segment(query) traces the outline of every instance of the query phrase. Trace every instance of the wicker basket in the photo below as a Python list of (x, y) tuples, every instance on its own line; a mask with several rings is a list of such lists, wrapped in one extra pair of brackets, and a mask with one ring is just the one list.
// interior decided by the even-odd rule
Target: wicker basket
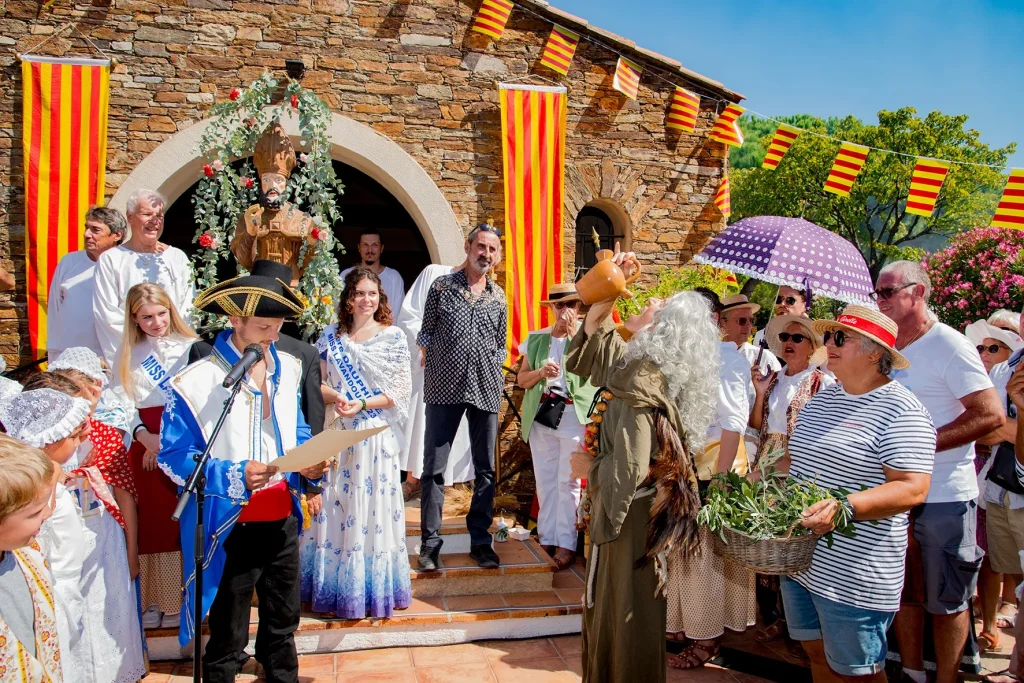
[(807, 570), (811, 565), (814, 549), (820, 537), (812, 534), (790, 537), (756, 540), (750, 536), (727, 527), (723, 527), (724, 542), (718, 534), (713, 534), (715, 548), (715, 552), (754, 572), (762, 574), (792, 576)]

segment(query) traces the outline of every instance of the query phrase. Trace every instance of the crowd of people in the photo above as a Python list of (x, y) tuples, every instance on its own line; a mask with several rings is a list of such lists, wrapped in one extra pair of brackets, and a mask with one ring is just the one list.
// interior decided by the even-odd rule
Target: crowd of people
[[(148, 671), (145, 629), (177, 627), (182, 648), (208, 614), (210, 637), (203, 656), (204, 679), (231, 682), (244, 662), (254, 593), (260, 614), (254, 654), (271, 680), (297, 681), (296, 631), (302, 601), (315, 612), (353, 619), (389, 616), (411, 604), (410, 554), (418, 552), (415, 571), (438, 570), (445, 486), (473, 481), (467, 525), (472, 557), (484, 570), (501, 566), (492, 544), (495, 447), (506, 360), (507, 301), (490, 274), (502, 258), (501, 234), (489, 224), (472, 229), (459, 267), (428, 266), (406, 292), (401, 275), (382, 264), (382, 235), (369, 229), (359, 236), (359, 263), (345, 271), (335, 319), (311, 345), (281, 331), (303, 308), (288, 265), (257, 259), (249, 272), (196, 293), (187, 256), (160, 241), (166, 201), (156, 192), (140, 191), (128, 201), (126, 215), (100, 206), (86, 213), (86, 248), (61, 260), (50, 289), (47, 370), (0, 388), (0, 669), (38, 680), (137, 681)], [(807, 659), (816, 680), (883, 680), (886, 659), (899, 660), (906, 680), (950, 683), (1015, 620), (1024, 538), (1024, 439), (1015, 416), (1024, 402), (1022, 316), (1001, 310), (959, 332), (939, 322), (929, 308), (930, 280), (921, 265), (900, 260), (882, 269), (873, 295), (878, 308), (850, 305), (835, 319), (811, 320), (812, 291), (782, 285), (768, 325), (751, 339), (758, 303), (704, 289), (674, 294), (616, 325), (610, 300), (584, 308), (573, 284), (553, 284), (545, 300), (555, 324), (531, 332), (520, 346), (521, 436), (530, 447), (537, 486), (539, 543), (560, 569), (573, 565), (583, 536), (587, 558), (582, 654), (585, 680), (666, 680), (666, 667), (697, 668), (717, 656), (725, 629), (754, 631), (759, 642), (785, 638), (793, 655)], [(840, 509), (857, 530), (817, 544), (811, 569), (792, 577), (759, 576), (713, 551), (711, 533), (696, 523), (702, 495), (720, 473), (759, 477), (758, 462), (844, 494), (805, 509), (803, 525), (817, 535), (832, 532)], [(295, 472), (278, 471), (270, 462), (325, 430), (382, 429), (328, 460)], [(176, 523), (171, 518), (181, 488), (207, 446), (202, 587), (189, 552), (198, 519), (194, 499)], [(224, 378), (255, 345), (260, 358), (243, 373), (237, 402), (212, 445), (209, 440), (231, 390)], [(418, 493), (422, 515), (419, 544), (406, 539), (405, 504)], [(218, 317), (224, 329), (202, 340), (191, 325), (196, 311)], [(635, 255), (617, 252), (613, 262), (628, 272)], [(972, 605), (983, 623), (975, 634)], [(666, 639), (682, 649), (669, 657)]]

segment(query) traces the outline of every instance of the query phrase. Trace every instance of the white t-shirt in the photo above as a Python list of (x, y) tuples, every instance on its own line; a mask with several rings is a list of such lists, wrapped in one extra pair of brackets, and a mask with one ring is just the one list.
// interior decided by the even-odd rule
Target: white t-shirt
[[(382, 286), (387, 297), (389, 306), (392, 312), (393, 318), (397, 318), (399, 314), (405, 294), (404, 280), (397, 271), (389, 267), (385, 267), (378, 277), (381, 279)], [(354, 268), (353, 266), (342, 271), (340, 275), (342, 281)]]
[[(959, 400), (968, 395), (993, 386), (976, 350), (966, 337), (942, 323), (935, 323), (928, 332), (900, 352), (912, 363), (907, 370), (894, 370), (890, 376), (908, 388), (929, 412), (936, 430), (950, 423), (966, 411)], [(932, 479), (926, 502), (931, 503), (974, 500), (978, 495), (977, 478), (973, 463), (975, 452), (972, 442), (936, 454)]]
[[(550, 339), (550, 343), (547, 360), (553, 361), (559, 364), (559, 373), (556, 377), (546, 378), (546, 387), (549, 388), (554, 386), (559, 388), (564, 393), (569, 392), (564, 377), (564, 361), (565, 349), (569, 340), (569, 336), (556, 338), (552, 336)], [(527, 357), (530, 335), (519, 345), (518, 350), (523, 357)], [(550, 332), (550, 327), (546, 331)], [(534, 370), (539, 368), (530, 368)]]
[[(772, 352), (765, 348), (761, 358), (759, 366), (763, 373), (769, 370), (774, 371), (779, 371), (782, 367), (780, 362)], [(748, 361), (750, 367), (752, 367), (756, 361), (761, 350), (760, 346), (756, 346), (748, 342), (746, 342), (739, 347), (739, 351)]]
[[(1014, 371), (1024, 355), (1024, 351), (1018, 351), (1007, 361), (995, 365), (990, 372), (990, 378), (1000, 399), (1004, 414), (1007, 414), (1007, 407), (1011, 410), (1011, 415), (1016, 416), (1016, 410), (1012, 403), (1008, 405), (1007, 384)], [(988, 503), (993, 503), (999, 505), (1004, 505), (1004, 494), (1008, 494), (1009, 509), (1015, 510), (1024, 508), (1024, 495), (1010, 492), (990, 481), (983, 481), (984, 500)], [(993, 456), (997, 446), (993, 446)]]
[(59, 262), (51, 282), (47, 304), (47, 350), (51, 359), (67, 348), (76, 347), (86, 347), (100, 355), (101, 348), (94, 324), (93, 310), (94, 276), (97, 262), (92, 260), (84, 249), (66, 254)]
[(744, 434), (749, 419), (750, 407), (749, 398), (752, 388), (750, 373), (751, 364), (739, 351), (733, 342), (720, 341), (720, 364), (719, 368), (720, 380), (718, 389), (717, 406), (715, 419), (709, 427), (707, 433), (707, 441), (720, 441), (723, 429)]
[[(805, 370), (792, 376), (786, 375), (784, 370), (779, 373), (777, 382), (770, 395), (768, 402), (769, 412), (767, 417), (769, 434), (777, 434), (788, 435), (788, 408), (794, 397), (801, 383), (814, 370), (814, 366), (810, 366)], [(827, 375), (823, 375), (820, 390), (835, 384), (835, 380)]]

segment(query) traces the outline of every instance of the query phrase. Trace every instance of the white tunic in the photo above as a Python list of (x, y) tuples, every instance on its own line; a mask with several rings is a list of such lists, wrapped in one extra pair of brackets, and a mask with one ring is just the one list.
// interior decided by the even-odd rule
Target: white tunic
[[(453, 273), (455, 269), (450, 266), (433, 264), (426, 267), (414, 282), (403, 302), (401, 311), (395, 323), (407, 334), (411, 353), (412, 387), (408, 425), (402, 445), (401, 462), (402, 468), (418, 478), (423, 471), (425, 420), (425, 409), (423, 399), (424, 372), (419, 360), (419, 351), (416, 340), (422, 326), (422, 317), (428, 293), (433, 282), (439, 277)], [(445, 474), (445, 485), (472, 480), (474, 476), (467, 420), (463, 417), (452, 445)]]
[[(397, 317), (402, 305), (405, 295), (405, 287), (403, 278), (397, 271), (389, 267), (385, 267), (379, 275), (383, 289), (387, 297), (388, 303), (394, 317)], [(340, 275), (342, 281), (355, 267), (344, 269)]]
[(92, 307), (95, 318), (95, 328), (105, 359), (112, 364), (121, 343), (125, 317), (124, 302), (128, 291), (132, 286), (145, 282), (153, 282), (163, 287), (180, 314), (188, 321), (191, 315), (194, 292), (192, 268), (187, 256), (179, 249), (169, 246), (162, 254), (133, 252), (122, 245), (102, 253), (97, 264), (95, 274), (95, 290)]
[(51, 282), (47, 304), (47, 352), (51, 359), (67, 348), (82, 346), (101, 354), (101, 348), (93, 320), (94, 275), (97, 262), (92, 260), (85, 250), (67, 253), (58, 263)]

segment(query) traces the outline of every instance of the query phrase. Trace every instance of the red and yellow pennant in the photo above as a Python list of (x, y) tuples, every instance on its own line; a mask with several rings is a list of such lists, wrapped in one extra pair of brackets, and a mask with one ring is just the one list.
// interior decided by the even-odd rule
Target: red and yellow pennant
[(843, 142), (824, 186), (824, 190), (844, 197), (848, 197), (853, 184), (856, 178), (862, 170), (869, 151), (868, 147), (847, 142)]
[(619, 57), (613, 81), (613, 88), (633, 100), (637, 100), (640, 76), (643, 70), (635, 63), (623, 57)]
[(76, 59), (24, 56), (22, 60), (23, 98), (23, 143), (26, 213), (25, 243), (29, 338), (34, 358), (41, 358), (46, 352), (48, 290), (57, 263), (66, 254), (84, 247), (84, 215), (90, 206), (104, 202), (110, 62), (106, 60)]
[(513, 7), (513, 3), (508, 0), (483, 0), (470, 30), (482, 33), (496, 40), (500, 39)]
[(762, 165), (764, 169), (775, 170), (783, 158), (797, 138), (799, 134), (800, 130), (792, 126), (785, 124), (780, 124), (771, 141)]
[(714, 197), (714, 203), (719, 209), (725, 218), (729, 217), (731, 213), (731, 200), (729, 176), (724, 174)]
[(909, 213), (929, 217), (933, 213), (941, 187), (950, 168), (950, 162), (930, 159), (918, 159), (911, 180), (906, 211)]
[(745, 108), (735, 104), (729, 104), (716, 120), (709, 135), (709, 139), (721, 142), (731, 146), (741, 146), (743, 143), (743, 136), (738, 123), (738, 120), (745, 110)]
[(542, 53), (540, 63), (544, 66), (566, 76), (580, 39), (579, 35), (556, 25), (552, 29)]
[(530, 331), (541, 329), (553, 323), (549, 308), (539, 302), (547, 298), (550, 285), (561, 282), (563, 271), (563, 210), (567, 93), (565, 88), (506, 84), (499, 85), (505, 199), (506, 251), (505, 291), (509, 306), (509, 365), (513, 364), (518, 356), (518, 347)]
[(666, 121), (666, 128), (679, 130), (690, 133), (694, 132), (700, 104), (700, 96), (676, 86)]
[(1024, 229), (1024, 169), (1012, 169), (991, 223), (992, 227), (997, 227), (1017, 229)]

